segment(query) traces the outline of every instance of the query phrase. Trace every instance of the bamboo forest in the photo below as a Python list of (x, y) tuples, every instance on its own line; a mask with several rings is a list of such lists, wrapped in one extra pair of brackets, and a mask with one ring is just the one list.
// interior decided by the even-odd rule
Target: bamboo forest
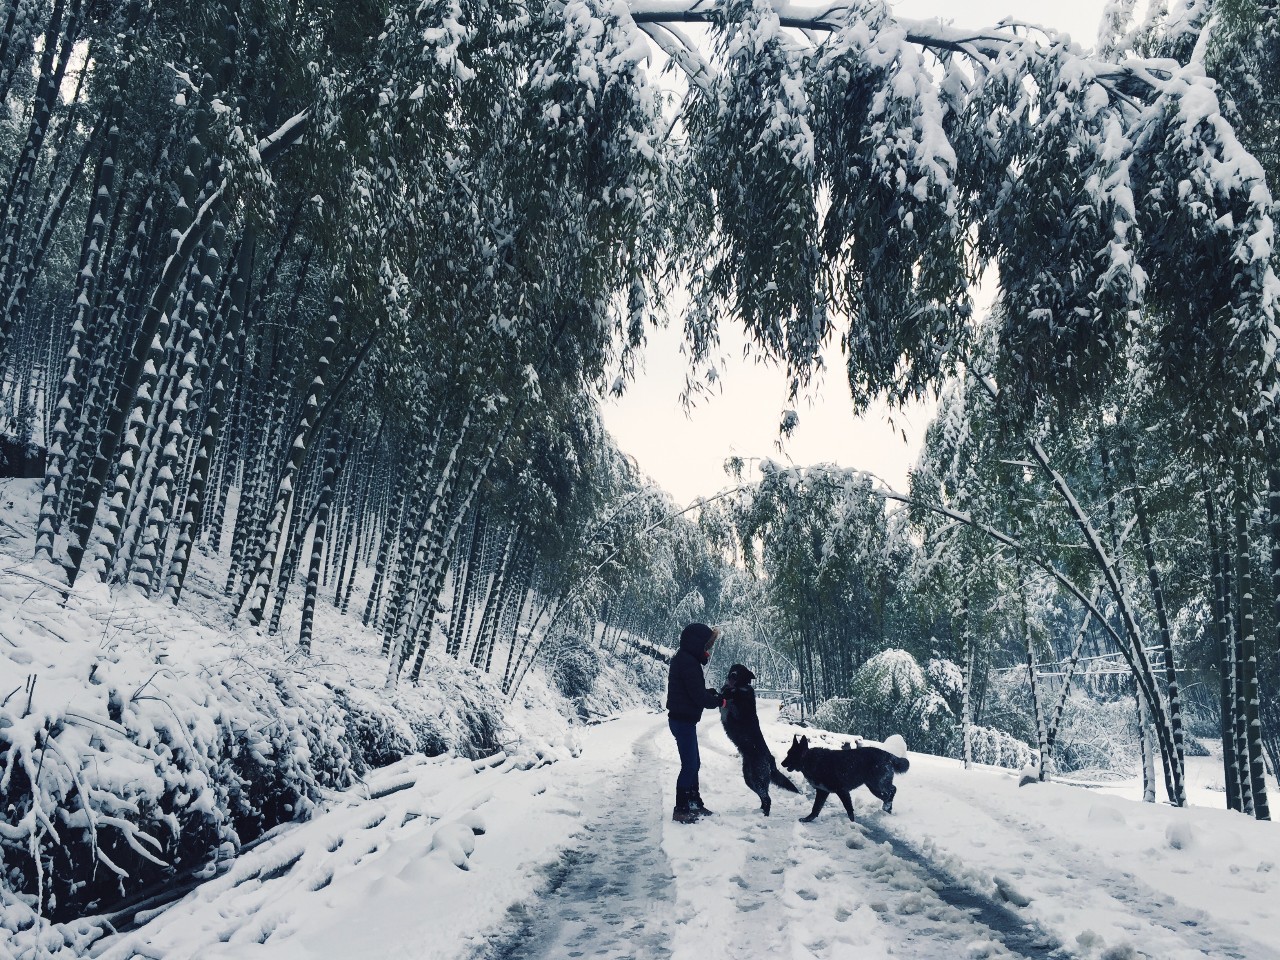
[[(1280, 958), (1270, 806), (1280, 765), (1280, 1), (1089, 0), (1095, 38), (956, 3), (919, 18), (884, 0), (821, 6), (762, 0), (0, 0), (0, 957), (764, 958)], [(667, 402), (690, 416), (715, 402), (727, 345), (745, 340), (745, 358), (782, 384), (769, 445), (747, 452), (707, 435), (724, 469), (683, 502), (610, 430), (608, 411), (661, 366), (684, 383), (643, 426), (662, 444)], [(797, 464), (786, 445), (819, 389), (854, 415), (927, 410), (905, 482), (889, 482), (877, 457)], [(834, 787), (797, 757), (803, 741), (819, 764), (889, 753), (898, 793)], [(676, 675), (697, 667), (696, 713), (681, 714)], [(745, 673), (751, 709), (733, 706)]]

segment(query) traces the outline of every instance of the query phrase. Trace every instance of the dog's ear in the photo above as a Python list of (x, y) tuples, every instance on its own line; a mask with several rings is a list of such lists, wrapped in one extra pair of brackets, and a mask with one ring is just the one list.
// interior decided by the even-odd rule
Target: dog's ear
[(805, 748), (808, 748), (809, 744), (809, 740), (808, 740), (807, 736), (802, 736), (800, 739), (800, 745)]

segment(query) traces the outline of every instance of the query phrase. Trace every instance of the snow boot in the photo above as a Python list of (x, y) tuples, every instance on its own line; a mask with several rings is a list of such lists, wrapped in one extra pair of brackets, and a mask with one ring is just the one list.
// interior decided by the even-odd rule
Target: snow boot
[(695, 788), (690, 795), (690, 808), (694, 813), (698, 817), (714, 816), (714, 812), (709, 809), (704, 805), (699, 792)]
[(697, 821), (699, 815), (691, 807), (692, 791), (677, 789), (675, 805), (672, 816), (673, 821), (684, 823), (693, 823)]

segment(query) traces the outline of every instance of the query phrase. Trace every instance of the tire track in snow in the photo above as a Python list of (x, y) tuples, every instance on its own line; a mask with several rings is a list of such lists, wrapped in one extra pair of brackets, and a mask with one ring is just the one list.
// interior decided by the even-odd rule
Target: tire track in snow
[[(835, 919), (842, 923), (854, 914), (861, 914), (863, 930), (873, 916), (877, 938), (885, 944), (884, 956), (914, 960), (936, 960), (944, 956), (1009, 960), (1048, 960), (1067, 956), (1050, 936), (1009, 909), (973, 891), (876, 824), (861, 819), (851, 827), (843, 816), (807, 825), (792, 852), (788, 879), (793, 928), (813, 931), (801, 944), (816, 957), (832, 956), (833, 941), (815, 921), (834, 904)], [(827, 923), (827, 933), (840, 929)], [(836, 941), (847, 941), (848, 937), (836, 934)]]
[[(1195, 908), (1189, 913), (1186, 905), (1140, 881), (1130, 873), (1099, 870), (1099, 862), (1078, 844), (1064, 837), (1053, 839), (1053, 860), (1058, 866), (1062, 895), (1067, 898), (1082, 889), (1095, 896), (1105, 896), (1114, 902), (1115, 909), (1133, 918), (1146, 920), (1165, 937), (1165, 943), (1151, 944), (1150, 933), (1134, 931), (1134, 939), (1141, 941), (1140, 950), (1156, 950), (1148, 955), (1160, 960), (1172, 955), (1171, 950), (1178, 946), (1188, 955), (1198, 955), (1217, 960), (1280, 960), (1280, 952), (1270, 946), (1225, 934), (1211, 925), (1210, 916)], [(1007, 835), (1025, 837), (1029, 849), (1022, 854), (1028, 861), (1034, 857), (1034, 836), (1043, 827), (1027, 819), (991, 808), (988, 798), (962, 786), (948, 785), (951, 793), (1000, 826)]]
[(605, 792), (601, 815), (583, 828), (583, 841), (547, 870), (549, 888), (536, 902), (512, 909), (509, 921), (516, 929), (498, 942), (483, 946), (477, 956), (489, 960), (562, 960), (586, 956), (598, 960), (661, 960), (670, 956), (674, 906), (672, 869), (662, 849), (662, 827), (666, 814), (660, 783), (650, 775), (657, 767), (652, 729), (647, 729), (632, 745), (632, 762)]
[[(921, 901), (904, 901), (918, 907), (926, 915), (936, 911), (946, 922), (957, 922), (976, 938), (970, 956), (1045, 958), (1070, 956), (1061, 950), (1056, 938), (1010, 908), (972, 889), (885, 828), (878, 817), (874, 822), (860, 822), (863, 834), (878, 846), (876, 852), (884, 858), (880, 870), (894, 873), (904, 870), (922, 880)], [(945, 907), (931, 911), (927, 899), (930, 895)]]

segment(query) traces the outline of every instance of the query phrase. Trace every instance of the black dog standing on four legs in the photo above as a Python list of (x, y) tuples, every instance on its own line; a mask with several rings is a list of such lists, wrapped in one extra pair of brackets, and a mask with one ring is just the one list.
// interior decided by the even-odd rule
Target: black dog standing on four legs
[(676, 742), (681, 765), (676, 784), (676, 800), (672, 818), (678, 822), (691, 823), (712, 813), (701, 801), (698, 781), (700, 759), (697, 736), (697, 724), (705, 709), (719, 707), (721, 695), (715, 690), (704, 686), (703, 665), (707, 663), (719, 631), (701, 623), (691, 623), (685, 627), (680, 636), (680, 646), (670, 663), (666, 705), (669, 717), (669, 727)]
[(767, 745), (760, 727), (756, 706), (755, 693), (751, 683), (755, 676), (745, 665), (734, 664), (720, 693), (724, 701), (720, 710), (722, 724), (726, 734), (741, 755), (744, 781), (749, 788), (760, 797), (762, 813), (769, 817), (771, 806), (769, 787), (771, 782), (780, 788), (798, 793), (798, 788), (778, 770), (776, 762)]
[(891, 814), (896, 788), (893, 782), (895, 773), (905, 773), (909, 767), (909, 760), (877, 747), (863, 746), (852, 749), (811, 748), (807, 737), (793, 737), (793, 742), (782, 765), (785, 769), (799, 772), (815, 787), (816, 795), (812, 811), (800, 822), (811, 822), (817, 817), (830, 794), (835, 793), (841, 800), (850, 821), (855, 820), (850, 794), (853, 789), (865, 784), (872, 793), (883, 802), (883, 809)]

